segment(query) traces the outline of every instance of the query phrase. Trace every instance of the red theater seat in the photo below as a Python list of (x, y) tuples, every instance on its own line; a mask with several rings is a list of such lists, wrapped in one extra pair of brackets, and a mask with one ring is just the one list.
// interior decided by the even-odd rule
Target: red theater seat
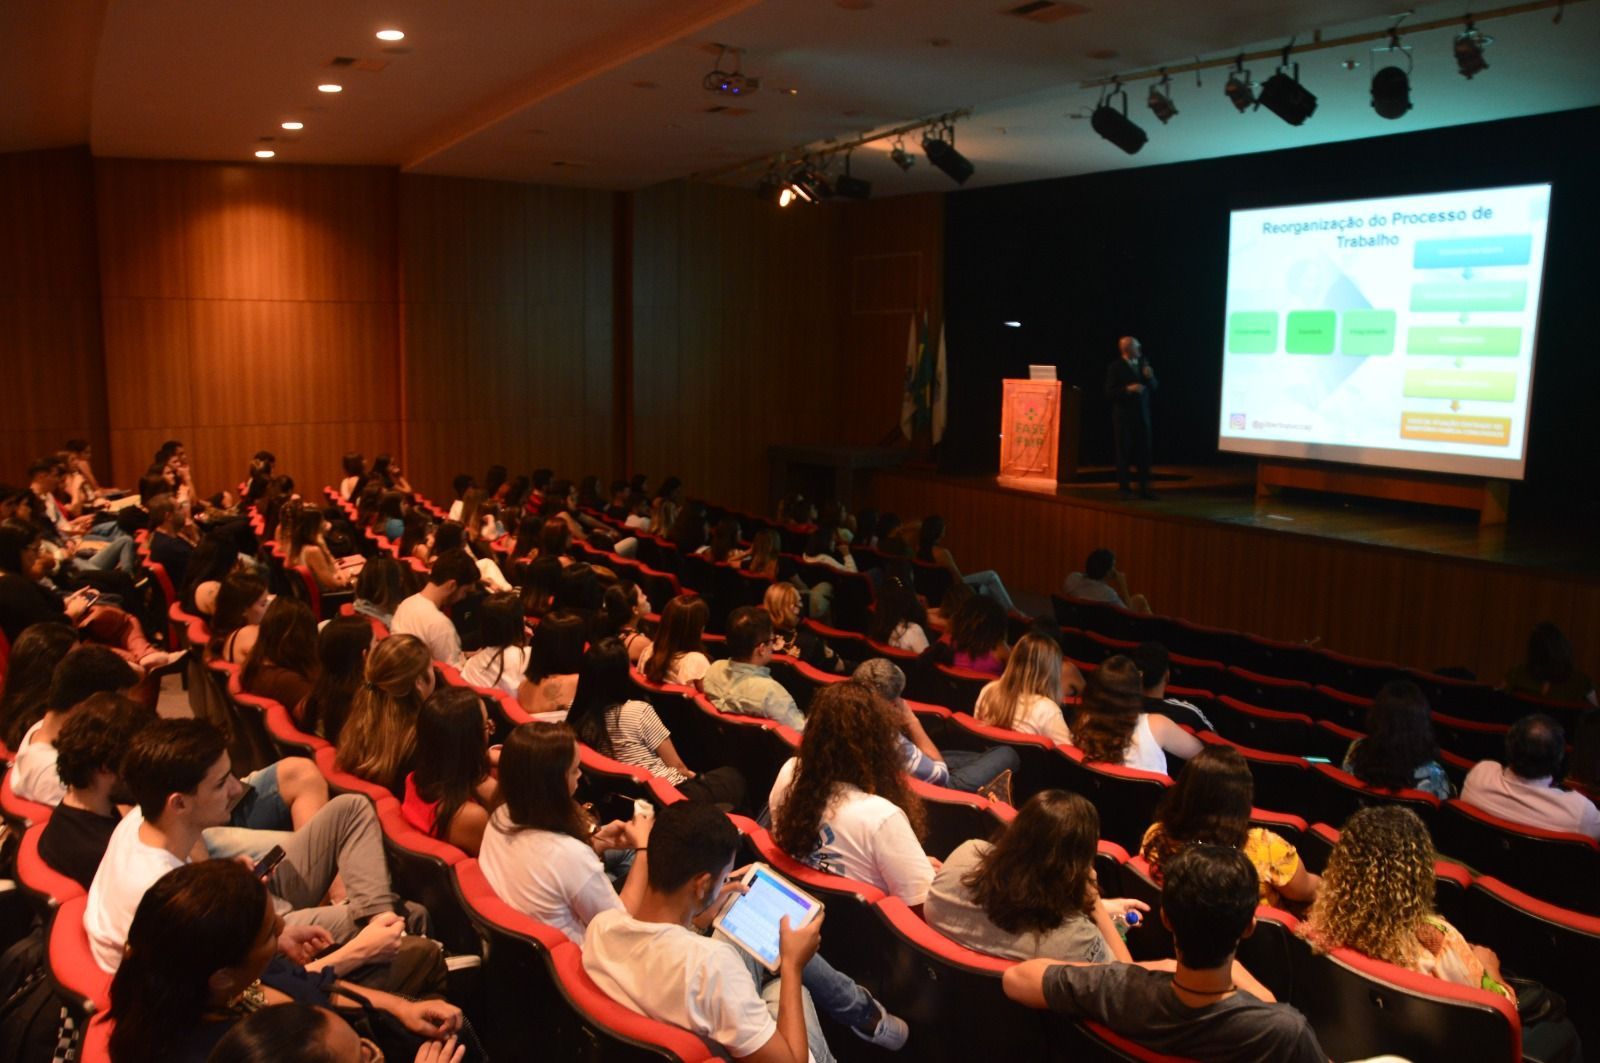
[(16, 869), (18, 882), (37, 904), (41, 918), (47, 920), (52, 912), (67, 901), (86, 894), (77, 881), (58, 872), (43, 860), (39, 853), (39, 838), (43, 831), (45, 823), (36, 823), (24, 832), (17, 852)]
[(80, 1021), (109, 1007), (110, 975), (102, 971), (94, 959), (89, 940), (82, 923), (87, 897), (81, 894), (63, 902), (51, 922), (47, 950), (49, 973), (65, 1005)]
[(1600, 915), (1600, 845), (1586, 836), (1531, 827), (1495, 817), (1457, 799), (1445, 802), (1434, 828), (1435, 843), (1439, 850), (1484, 874), (1492, 876), (1548, 902), (1593, 915)]

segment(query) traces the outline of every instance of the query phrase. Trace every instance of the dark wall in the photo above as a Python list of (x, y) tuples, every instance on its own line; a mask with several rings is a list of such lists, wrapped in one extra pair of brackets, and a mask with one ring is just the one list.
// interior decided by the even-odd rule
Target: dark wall
[(1600, 108), (1267, 153), (1104, 173), (953, 194), (947, 197), (946, 284), (951, 409), (940, 465), (952, 473), (995, 470), (1001, 379), (1026, 375), (1029, 362), (1055, 362), (1061, 380), (1084, 389), (1082, 452), (1086, 465), (1111, 462), (1109, 414), (1098, 397), (1104, 371), (1121, 334), (1138, 334), (1163, 383), (1155, 401), (1155, 461), (1167, 464), (1204, 464), (1237, 459), (1216, 450), (1215, 419), (1220, 387), (1229, 211), (1242, 208), (1548, 181), (1554, 182), (1528, 456), (1529, 485), (1543, 495), (1580, 485), (1580, 496), (1595, 499), (1595, 443), (1591, 407), (1600, 390), (1600, 346), (1587, 316), (1597, 297), (1595, 255), (1600, 243), (1600, 182)]

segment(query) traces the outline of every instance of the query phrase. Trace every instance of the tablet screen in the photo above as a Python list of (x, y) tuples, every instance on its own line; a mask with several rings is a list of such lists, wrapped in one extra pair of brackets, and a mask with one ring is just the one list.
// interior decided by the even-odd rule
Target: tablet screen
[(741, 942), (770, 969), (776, 969), (779, 957), (779, 925), (782, 917), (789, 916), (791, 928), (803, 925), (817, 906), (815, 901), (799, 893), (764, 867), (757, 866), (753, 872), (746, 892), (734, 901), (717, 923), (723, 931)]

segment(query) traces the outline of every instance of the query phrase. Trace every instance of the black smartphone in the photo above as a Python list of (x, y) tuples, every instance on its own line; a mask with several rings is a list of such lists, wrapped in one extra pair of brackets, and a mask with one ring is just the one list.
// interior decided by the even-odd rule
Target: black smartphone
[(270, 877), (274, 870), (285, 857), (286, 853), (282, 846), (275, 846), (266, 853), (260, 861), (256, 863), (253, 869), (253, 875), (263, 882)]

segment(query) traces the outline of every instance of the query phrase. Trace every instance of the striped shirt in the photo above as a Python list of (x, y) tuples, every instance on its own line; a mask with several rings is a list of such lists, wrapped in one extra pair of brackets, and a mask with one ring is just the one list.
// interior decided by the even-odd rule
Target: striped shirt
[(676, 785), (688, 778), (681, 772), (665, 763), (655, 752), (670, 736), (670, 732), (649, 703), (641, 700), (630, 700), (607, 710), (605, 718), (608, 735), (612, 746), (612, 758), (626, 765), (639, 767)]

